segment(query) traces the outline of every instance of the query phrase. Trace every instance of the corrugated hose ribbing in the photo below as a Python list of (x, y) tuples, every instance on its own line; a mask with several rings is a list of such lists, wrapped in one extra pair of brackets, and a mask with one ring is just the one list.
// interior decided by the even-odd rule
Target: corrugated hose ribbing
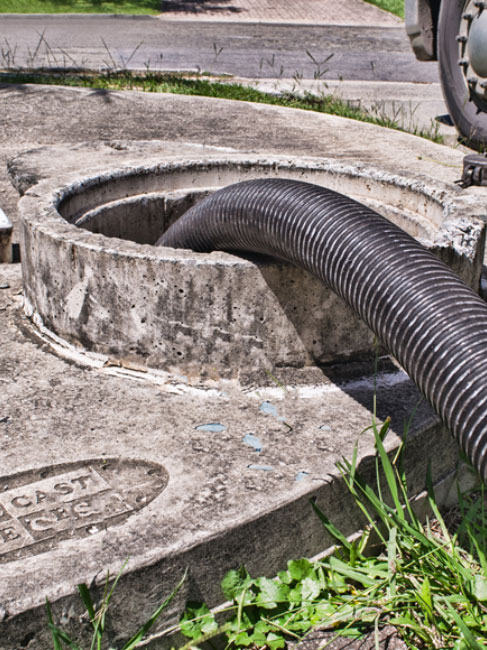
[(316, 185), (285, 179), (260, 179), (235, 184), (220, 190), (191, 208), (162, 236), (157, 245), (191, 249), (198, 252), (217, 250), (250, 251), (271, 255), (306, 269), (319, 278), (339, 295), (374, 332), (407, 372), (451, 432), (483, 479), (487, 480), (487, 304), (458, 278), (450, 269), (412, 237), (391, 222), (367, 207), (343, 195)]

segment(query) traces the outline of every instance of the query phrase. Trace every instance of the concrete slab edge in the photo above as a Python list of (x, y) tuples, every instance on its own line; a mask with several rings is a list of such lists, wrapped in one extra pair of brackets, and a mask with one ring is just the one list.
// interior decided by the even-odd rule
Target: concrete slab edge
[[(437, 504), (445, 510), (458, 504), (458, 492), (465, 493), (474, 488), (477, 482), (477, 477), (470, 467), (460, 461), (458, 467), (437, 481), (434, 486), (435, 497)], [(160, 650), (174, 647), (176, 641), (181, 639), (180, 627), (177, 623), (155, 633), (149, 633), (143, 643), (143, 647), (151, 647), (155, 642)], [(429, 501), (429, 493), (425, 490), (415, 496), (412, 500), (412, 504), (414, 511), (421, 521), (433, 515)], [(324, 559), (334, 553), (337, 547), (334, 543), (308, 559), (313, 563)], [(232, 605), (232, 601), (225, 601), (210, 609), (215, 617), (229, 609)], [(363, 533), (362, 529), (347, 536), (347, 540), (352, 543), (360, 539)]]

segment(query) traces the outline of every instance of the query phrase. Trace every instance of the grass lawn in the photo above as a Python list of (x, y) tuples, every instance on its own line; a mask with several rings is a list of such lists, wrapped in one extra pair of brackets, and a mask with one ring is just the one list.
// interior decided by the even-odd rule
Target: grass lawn
[(404, 19), (404, 0), (364, 0), (377, 6), (382, 9), (392, 13)]
[(0, 13), (81, 13), (126, 14), (156, 14), (161, 13), (161, 4), (162, 0), (0, 0)]

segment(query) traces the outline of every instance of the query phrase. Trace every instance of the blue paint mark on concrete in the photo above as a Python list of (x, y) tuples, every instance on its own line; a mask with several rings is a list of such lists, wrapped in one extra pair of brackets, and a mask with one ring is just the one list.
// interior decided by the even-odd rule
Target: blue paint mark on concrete
[(243, 437), (243, 442), (247, 445), (252, 446), (257, 453), (261, 452), (263, 447), (261, 442), (259, 438), (255, 435), (251, 433), (247, 434)]
[(271, 415), (275, 417), (278, 417), (278, 412), (275, 406), (273, 405), (268, 401), (265, 401), (260, 405), (259, 410), (264, 413)]
[(254, 470), (263, 471), (272, 471), (273, 469), (273, 467), (268, 465), (261, 465), (249, 464), (247, 467), (250, 469)]
[(317, 427), (321, 430), (327, 431), (331, 431), (331, 427), (327, 425), (323, 425), (319, 427)]
[(210, 423), (201, 425), (195, 427), (195, 429), (200, 431), (215, 432), (221, 432), (225, 430), (226, 430), (226, 426), (219, 423)]
[(295, 481), (300, 481), (304, 479), (308, 476), (309, 476), (309, 473), (305, 471), (301, 471), (297, 473), (295, 477)]

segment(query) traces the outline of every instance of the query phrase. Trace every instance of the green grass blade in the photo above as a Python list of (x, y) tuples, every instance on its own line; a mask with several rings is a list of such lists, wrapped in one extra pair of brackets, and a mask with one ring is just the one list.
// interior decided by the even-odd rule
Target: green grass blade
[(126, 566), (129, 560), (125, 560), (110, 588), (110, 573), (108, 570), (106, 576), (102, 601), (99, 609), (95, 616), (94, 634), (91, 646), (91, 650), (93, 650), (96, 642), (97, 650), (101, 650), (102, 640), (105, 628), (106, 615), (108, 610), (111, 599), (121, 577)]
[(369, 524), (383, 544), (387, 544), (383, 533), (378, 526), (376, 521), (369, 511), (364, 502), (364, 497), (366, 502), (367, 501), (386, 527), (390, 529), (390, 520), (385, 511), (385, 505), (375, 493), (368, 483), (364, 481), (358, 472), (354, 471), (353, 479), (350, 478), (351, 464), (344, 459), (343, 462), (336, 464), (342, 476), (346, 483), (349, 490), (354, 497), (357, 505), (365, 516)]
[(242, 627), (242, 616), (246, 597), (248, 588), (246, 586), (242, 591), (238, 597), (237, 602), (238, 607), (237, 608), (237, 631), (240, 631)]
[(397, 528), (393, 527), (390, 531), (389, 539), (387, 545), (388, 566), (389, 574), (388, 596), (393, 599), (396, 594), (396, 590), (397, 556), (398, 552), (397, 543)]
[(475, 638), (456, 610), (452, 606), (447, 600), (444, 600), (450, 614), (457, 624), (461, 631), (465, 639), (469, 645), (469, 649), (474, 650), (485, 650), (485, 646), (480, 644)]
[(328, 518), (319, 507), (316, 503), (316, 499), (314, 496), (310, 501), (313, 509), (317, 515), (323, 525), (330, 535), (335, 539), (345, 548), (352, 554), (352, 545), (348, 540), (336, 527)]
[(437, 505), (432, 481), (431, 466), (431, 462), (428, 463), (426, 480), (427, 486), (428, 502), (433, 513), (440, 525), (444, 537), (451, 545), (452, 540), (446, 525)]
[(374, 625), (374, 646), (375, 650), (380, 650), (379, 629), (379, 615), (375, 618)]
[(361, 584), (365, 587), (377, 587), (377, 581), (376, 576), (381, 580), (389, 578), (387, 571), (375, 569), (367, 566), (362, 570), (356, 568), (352, 568), (334, 556), (330, 556), (330, 567), (335, 571), (348, 578)]
[(91, 595), (87, 586), (84, 582), (78, 585), (78, 591), (84, 605), (89, 616), (90, 621), (95, 629), (95, 610)]
[(403, 432), (403, 437), (394, 458), (393, 464), (396, 469), (399, 489), (401, 494), (401, 503), (403, 503), (410, 521), (415, 528), (420, 529), (421, 525), (412, 507), (410, 499), (408, 495), (406, 473), (404, 467), (404, 452), (409, 431), (414, 416), (421, 400), (420, 400), (414, 408), (412, 413), (405, 424)]
[(358, 450), (358, 443), (357, 441), (354, 445), (352, 456), (352, 460), (349, 472), (350, 478), (351, 481), (354, 482), (357, 468)]
[[(106, 601), (107, 605), (107, 607), (109, 603), (113, 594), (122, 575), (128, 563), (128, 559), (126, 559), (123, 564), (116, 577), (106, 597)], [(108, 579), (109, 575), (107, 572), (107, 587), (108, 585)]]
[(419, 592), (418, 593), (418, 597), (419, 603), (424, 612), (426, 618), (429, 623), (434, 623), (433, 607), (433, 603), (431, 593), (431, 586), (430, 581), (427, 575), (424, 578), (423, 583)]
[[(48, 623), (48, 627), (56, 634), (58, 644), (60, 639), (61, 640), (68, 645), (71, 650), (81, 650), (81, 648), (73, 642), (66, 632), (60, 629), (55, 625)], [(55, 644), (55, 648), (62, 648), (62, 645), (56, 646)]]
[(181, 579), (172, 592), (154, 612), (144, 625), (143, 624), (127, 643), (123, 646), (122, 650), (133, 650), (136, 646), (143, 638), (154, 624), (162, 613), (168, 606), (180, 590), (187, 577), (188, 569), (186, 569)]
[(398, 516), (403, 519), (405, 518), (402, 504), (399, 498), (399, 494), (395, 469), (390, 460), (385, 449), (383, 441), (389, 425), (388, 421), (385, 422), (383, 428), (387, 426), (384, 433), (383, 429), (377, 433), (374, 432), (376, 446), (379, 456), (381, 464), (387, 483), (388, 488), (394, 503)]
[[(465, 498), (465, 495), (461, 493), (459, 486), (457, 486), (458, 501), (461, 514), (461, 521), (457, 531), (457, 536), (460, 537), (465, 531), (467, 526), (478, 518), (479, 514), (479, 510), (482, 510), (482, 506), (478, 500), (474, 500), (469, 506)], [(486, 523), (484, 518), (482, 515), (482, 524)]]
[(470, 526), (468, 524), (467, 529), (467, 533), (469, 537), (471, 542), (474, 547), (483, 572), (486, 577), (487, 575), (487, 561), (485, 552), (483, 548), (481, 548), (480, 544), (476, 536), (473, 532)]
[(94, 631), (90, 648), (90, 650), (94, 650), (96, 643), (97, 650), (101, 650), (101, 645), (105, 624), (105, 615), (107, 606), (107, 602), (110, 574), (108, 570), (105, 579), (103, 594), (100, 606), (94, 617)]
[(53, 640), (54, 650), (62, 650), (62, 645), (59, 638), (60, 632), (56, 626), (55, 626), (52, 614), (52, 611), (49, 600), (46, 597), (46, 607), (49, 625), (52, 634)]

